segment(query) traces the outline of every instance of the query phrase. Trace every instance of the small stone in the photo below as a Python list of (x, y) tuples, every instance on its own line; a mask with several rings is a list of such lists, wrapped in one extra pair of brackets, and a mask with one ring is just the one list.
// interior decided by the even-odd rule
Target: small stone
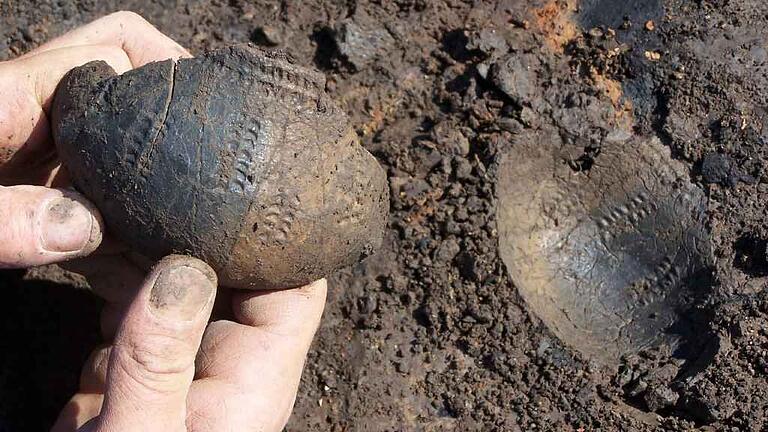
[(456, 158), (455, 161), (455, 174), (458, 179), (470, 179), (472, 176), (472, 166), (470, 162), (463, 158)]
[(666, 386), (660, 386), (652, 388), (643, 395), (643, 398), (650, 411), (655, 412), (675, 405), (679, 399), (679, 395), (668, 387)]
[(257, 45), (268, 46), (272, 47), (282, 45), (284, 37), (282, 33), (278, 28), (268, 25), (261, 27), (254, 30), (251, 35), (251, 41)]
[(661, 58), (661, 53), (654, 51), (646, 50), (644, 54), (646, 59), (650, 61), (659, 61)]
[(431, 189), (431, 187), (425, 180), (421, 179), (413, 179), (402, 186), (401, 192), (402, 196), (407, 199), (413, 199)]
[(478, 73), (479, 76), (484, 79), (487, 79), (488, 74), (490, 66), (487, 63), (484, 62), (477, 64), (476, 69)]
[(594, 27), (588, 31), (588, 35), (591, 37), (595, 39), (603, 37), (604, 33), (603, 32), (600, 28)]
[(417, 174), (425, 175), (434, 169), (442, 160), (442, 156), (439, 151), (435, 150), (434, 148), (424, 147), (417, 147), (414, 151), (417, 165), (415, 169)]
[(520, 118), (523, 124), (528, 127), (532, 128), (536, 128), (539, 123), (538, 117), (534, 111), (528, 107), (524, 107), (521, 111)]
[(710, 184), (718, 184), (729, 187), (735, 187), (738, 182), (742, 181), (749, 184), (756, 181), (753, 177), (742, 173), (737, 164), (730, 156), (723, 154), (713, 152), (708, 154), (703, 158), (701, 170), (704, 182)]
[(655, 24), (653, 20), (647, 20), (644, 27), (647, 31), (654, 31), (656, 27), (655, 28)]
[(402, 359), (402, 360), (393, 361), (396, 371), (402, 374), (407, 374), (411, 372), (412, 366), (411, 362), (410, 361), (406, 359)]
[(441, 124), (435, 129), (434, 133), (435, 139), (445, 153), (448, 153), (456, 155), (465, 156), (470, 153), (470, 142), (466, 135), (454, 125), (445, 125)]
[(627, 391), (627, 396), (631, 398), (637, 397), (642, 394), (648, 389), (648, 383), (644, 379), (640, 379), (632, 385)]
[(498, 120), (498, 125), (500, 129), (507, 131), (513, 134), (516, 134), (522, 131), (524, 127), (521, 123), (516, 120), (511, 118), (503, 117)]
[(620, 387), (623, 387), (627, 385), (632, 381), (634, 375), (631, 368), (626, 366), (622, 366), (619, 371), (615, 379), (616, 384)]
[(357, 70), (363, 69), (375, 59), (389, 50), (396, 41), (386, 28), (362, 12), (358, 12), (353, 16), (340, 22), (335, 31), (334, 37), (339, 53), (343, 57)]
[(537, 71), (541, 69), (541, 64), (535, 54), (511, 54), (492, 65), (488, 73), (488, 77), (497, 88), (508, 96), (517, 104), (522, 104), (529, 101), (538, 88), (538, 84)]
[(378, 304), (376, 296), (372, 294), (370, 294), (359, 297), (357, 301), (358, 311), (363, 315), (370, 314), (376, 311)]
[(484, 28), (478, 32), (471, 35), (467, 44), (467, 48), (471, 50), (477, 50), (491, 57), (496, 58), (507, 53), (509, 49), (508, 45), (502, 33), (492, 28)]
[(550, 349), (551, 345), (550, 341), (546, 338), (543, 338), (540, 342), (538, 347), (537, 348), (536, 353), (537, 357), (543, 358), (546, 354), (549, 349)]
[(461, 248), (458, 242), (454, 239), (449, 239), (442, 242), (438, 248), (435, 255), (435, 259), (441, 262), (447, 263), (453, 260), (456, 255), (460, 252)]

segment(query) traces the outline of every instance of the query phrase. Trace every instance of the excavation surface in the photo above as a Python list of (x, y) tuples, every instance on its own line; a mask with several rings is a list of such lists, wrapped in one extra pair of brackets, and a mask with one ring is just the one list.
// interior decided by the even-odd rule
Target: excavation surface
[[(92, 1), (62, 2), (45, 0), (31, 6), (24, 2), (0, 3), (0, 58), (11, 58), (67, 30), (119, 7), (136, 10), (195, 53), (246, 41), (289, 49), (297, 58), (322, 70), (328, 77), (326, 88), (348, 114), (364, 145), (387, 170), (391, 198), (390, 221), (382, 250), (363, 264), (333, 276), (327, 312), (308, 361), (289, 431), (490, 431), (569, 430), (676, 431), (765, 430), (768, 426), (768, 334), (766, 179), (768, 117), (767, 74), (768, 3), (761, 0), (642, 1), (582, 0), (482, 1), (418, 0), (335, 2), (322, 0), (197, 2)], [(659, 152), (675, 169), (675, 176), (704, 208), (703, 223), (712, 258), (697, 293), (683, 302), (696, 326), (698, 345), (682, 352), (664, 338), (608, 367), (590, 359), (590, 351), (574, 346), (526, 296), (524, 281), (501, 260), (497, 184), (532, 185), (533, 173), (501, 173), (512, 155), (532, 159), (519, 150), (544, 131), (557, 137), (545, 141), (581, 195), (597, 191), (589, 176), (612, 176), (610, 157), (635, 142), (637, 158), (621, 157), (623, 167), (636, 179), (650, 154), (643, 146)], [(53, 284), (23, 280), (23, 272), (5, 272), (0, 282), (5, 298), (0, 304), (0, 420), (13, 431), (46, 429), (76, 385), (79, 367), (98, 338), (98, 302), (86, 293)], [(585, 206), (597, 214), (609, 201), (594, 199)], [(670, 228), (700, 225), (670, 220)], [(630, 138), (616, 145), (617, 131)]]

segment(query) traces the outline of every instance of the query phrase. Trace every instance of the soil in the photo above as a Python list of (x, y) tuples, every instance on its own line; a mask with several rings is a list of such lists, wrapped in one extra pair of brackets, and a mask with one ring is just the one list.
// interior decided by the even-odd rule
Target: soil
[[(195, 53), (245, 41), (284, 48), (328, 74), (327, 90), (346, 108), (364, 145), (386, 168), (391, 190), (390, 222), (382, 250), (362, 264), (334, 275), (327, 311), (309, 359), (289, 431), (503, 430), (759, 431), (768, 429), (768, 228), (765, 204), (768, 200), (766, 83), (768, 4), (760, 0), (505, 0), (285, 1), (203, 0), (196, 2), (95, 1), (65, 2), (43, 0), (33, 5), (12, 1), (1, 2), (0, 58), (11, 58), (54, 36), (119, 7), (137, 11)], [(712, 249), (711, 276), (695, 283), (703, 295), (686, 311), (697, 324), (696, 349), (681, 352), (666, 344), (651, 345), (607, 365), (588, 358), (578, 346), (564, 345), (527, 305), (499, 257), (496, 213), (499, 163), (533, 132), (555, 131), (560, 162), (587, 183), (593, 166), (601, 163), (601, 149), (617, 131), (658, 140), (687, 171), (688, 181), (707, 195), (707, 228)], [(45, 430), (76, 385), (78, 368), (96, 341), (99, 301), (66, 281), (37, 281), (16, 271), (3, 273), (0, 312), (0, 420), (9, 431)]]

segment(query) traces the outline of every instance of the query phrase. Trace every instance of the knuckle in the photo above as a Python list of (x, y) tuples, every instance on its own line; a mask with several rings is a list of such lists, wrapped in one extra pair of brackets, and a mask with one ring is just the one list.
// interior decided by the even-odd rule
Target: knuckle
[(147, 20), (144, 17), (137, 13), (132, 11), (124, 10), (112, 13), (109, 17), (115, 19), (120, 22), (128, 24), (144, 26), (149, 24)]
[(179, 375), (190, 372), (194, 366), (194, 356), (189, 354), (187, 344), (174, 336), (157, 334), (155, 335), (143, 335), (141, 340), (122, 344), (115, 347), (119, 357), (116, 363), (122, 366), (125, 373), (138, 382), (152, 386), (156, 384), (161, 385), (173, 379)]

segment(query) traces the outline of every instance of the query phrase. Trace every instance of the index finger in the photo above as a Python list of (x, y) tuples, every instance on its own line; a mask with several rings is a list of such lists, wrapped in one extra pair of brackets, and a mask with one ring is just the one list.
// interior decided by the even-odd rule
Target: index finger
[(162, 33), (138, 14), (128, 11), (121, 11), (107, 15), (44, 44), (19, 58), (24, 58), (36, 55), (46, 51), (84, 45), (110, 45), (118, 47), (125, 51), (128, 56), (133, 67), (138, 67), (150, 62), (187, 57), (191, 57), (190, 53), (180, 45)]

